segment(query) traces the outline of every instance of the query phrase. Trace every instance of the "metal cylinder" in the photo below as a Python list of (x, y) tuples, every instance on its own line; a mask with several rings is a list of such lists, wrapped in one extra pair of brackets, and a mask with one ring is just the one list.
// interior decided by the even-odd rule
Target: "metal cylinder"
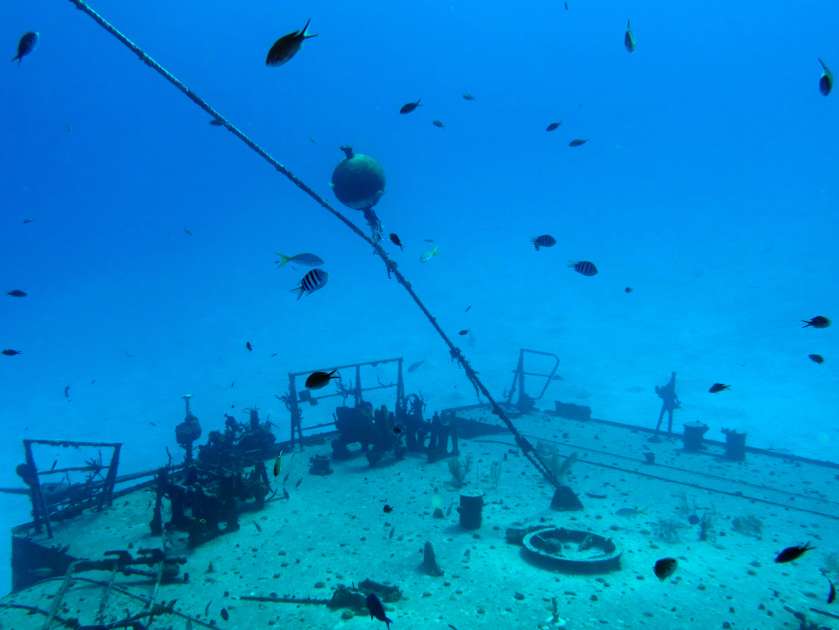
[(460, 525), (463, 529), (470, 530), (475, 530), (480, 528), (482, 521), (483, 494), (460, 494), (460, 504), (458, 508)]

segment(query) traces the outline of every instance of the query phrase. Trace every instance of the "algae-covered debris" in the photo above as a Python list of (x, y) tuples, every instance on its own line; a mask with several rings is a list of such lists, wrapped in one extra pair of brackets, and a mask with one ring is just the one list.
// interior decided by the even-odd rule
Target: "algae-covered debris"
[(467, 476), (471, 469), (472, 463), (472, 456), (468, 456), (464, 458), (457, 457), (448, 459), (448, 464), (449, 470), (452, 476), (452, 485), (458, 488), (462, 487), (467, 484), (466, 480)]

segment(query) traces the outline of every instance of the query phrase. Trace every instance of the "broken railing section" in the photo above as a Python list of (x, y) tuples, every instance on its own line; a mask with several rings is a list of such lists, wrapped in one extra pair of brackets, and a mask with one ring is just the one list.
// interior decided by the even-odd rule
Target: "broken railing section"
[[(85, 509), (92, 508), (100, 509), (112, 503), (122, 443), (84, 442), (61, 440), (41, 440), (25, 439), (23, 442), (25, 454), (25, 462), (17, 466), (16, 471), (28, 488), (32, 504), (32, 513), (36, 530), (40, 533), (45, 526), (48, 537), (52, 538), (52, 530), (51, 521), (75, 516)], [(55, 463), (50, 469), (39, 470), (33, 450), (33, 446), (44, 446), (79, 449), (84, 448), (98, 448), (98, 458), (89, 458), (83, 466), (56, 468)], [(47, 476), (64, 475), (66, 480), (69, 473), (86, 473), (85, 481), (81, 483), (70, 483), (42, 484), (40, 479)], [(102, 449), (111, 449), (111, 454), (108, 463), (103, 462)]]

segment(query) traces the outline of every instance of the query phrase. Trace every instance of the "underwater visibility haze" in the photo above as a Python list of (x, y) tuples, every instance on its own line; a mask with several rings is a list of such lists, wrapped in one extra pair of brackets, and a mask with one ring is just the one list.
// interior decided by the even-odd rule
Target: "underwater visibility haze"
[(839, 457), (839, 344), (836, 340), (839, 134), (832, 68), (839, 68), (839, 7), (832, 3), (625, 2), (620, 0), (244, 3), (9, 0), (0, 7), (0, 27), (8, 61), (0, 64), (2, 157), (0, 280), (0, 524), (12, 542), (0, 547), (0, 628), (80, 627), (523, 628), (839, 628), (833, 583), (839, 580)]

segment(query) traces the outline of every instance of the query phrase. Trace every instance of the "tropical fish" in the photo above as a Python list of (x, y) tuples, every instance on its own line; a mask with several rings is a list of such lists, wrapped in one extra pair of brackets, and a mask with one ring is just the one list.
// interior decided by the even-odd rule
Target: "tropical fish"
[(831, 604), (835, 601), (836, 597), (836, 591), (835, 586), (826, 573), (823, 569), (822, 571), (823, 576), (828, 580), (829, 584), (829, 590), (827, 598), (826, 603)]
[(674, 558), (666, 557), (656, 561), (654, 565), (654, 573), (660, 580), (664, 580), (673, 574), (677, 567), (677, 560)]
[(551, 122), (551, 123), (547, 125), (546, 130), (547, 132), (551, 132), (555, 130), (560, 127), (561, 123), (561, 121), (559, 122)]
[(419, 107), (421, 103), (421, 99), (419, 99), (415, 102), (410, 102), (403, 105), (400, 109), (400, 114), (408, 114), (414, 111)]
[(8, 296), (20, 298), (25, 297), (28, 295), (25, 291), (17, 289), (13, 289), (15, 290), (8, 291), (7, 294)]
[(299, 286), (291, 291), (296, 292), (298, 301), (303, 295), (310, 294), (322, 288), (328, 282), (328, 273), (319, 268), (315, 268), (307, 273), (303, 278)]
[(439, 254), (439, 247), (435, 244), (431, 249), (423, 253), (420, 257), (420, 262), (426, 263)]
[(730, 385), (719, 383), (715, 383), (708, 389), (709, 393), (718, 393), (728, 389), (730, 389)]
[(370, 593), (366, 599), (366, 604), (371, 617), (386, 623), (387, 630), (389, 630), (392, 620), (386, 616), (384, 607), (381, 601), (375, 593)]
[(337, 370), (333, 370), (329, 372), (317, 371), (310, 374), (305, 381), (305, 387), (309, 389), (320, 389), (324, 387), (333, 379), (340, 379), (340, 375), (334, 376)]
[(812, 327), (821, 329), (829, 327), (831, 323), (830, 319), (824, 316), (819, 315), (814, 317), (809, 320), (801, 320), (805, 325), (801, 327)]
[(819, 80), (819, 91), (825, 96), (829, 95), (832, 89), (833, 81), (833, 74), (829, 68), (820, 57), (818, 60), (822, 67), (823, 73)]
[(532, 243), (537, 251), (542, 247), (552, 247), (557, 243), (556, 239), (552, 236), (548, 234), (543, 234), (532, 239)]
[(631, 23), (628, 18), (624, 39), (624, 45), (626, 49), (629, 53), (633, 53), (636, 48), (636, 43), (631, 28)]
[(17, 49), (17, 54), (10, 61), (20, 63), (25, 56), (27, 56), (33, 52), (38, 42), (39, 37), (39, 33), (35, 32), (26, 32), (20, 38)]
[(402, 251), (404, 248), (400, 238), (396, 233), (391, 233), (389, 236), (389, 240), (395, 245), (399, 247)]
[(797, 545), (785, 548), (775, 558), (775, 563), (784, 563), (796, 560), (808, 551), (814, 549), (808, 543), (802, 546)]
[(445, 126), (443, 122), (439, 120), (433, 120), (432, 123), (432, 125), (438, 128), (444, 128), (444, 126)]
[(309, 19), (302, 29), (285, 35), (279, 38), (270, 49), (266, 58), (266, 65), (271, 66), (279, 66), (284, 64), (293, 58), (299, 51), (304, 41), (317, 36), (316, 34), (308, 34), (306, 31), (310, 23), (311, 19)]
[(823, 364), (825, 359), (822, 355), (813, 353), (815, 354), (810, 354), (808, 355), (809, 359), (818, 364)]
[(590, 277), (595, 275), (599, 272), (595, 264), (589, 261), (579, 261), (575, 262), (571, 262), (567, 265), (582, 275)]
[(586, 139), (581, 139), (577, 138), (570, 141), (568, 146), (571, 147), (579, 147), (587, 143), (589, 141)]
[(276, 253), (279, 258), (276, 262), (280, 267), (284, 266), (289, 263), (312, 267), (322, 266), (324, 262), (319, 256), (309, 253), (302, 253), (291, 256), (287, 256), (279, 252)]

